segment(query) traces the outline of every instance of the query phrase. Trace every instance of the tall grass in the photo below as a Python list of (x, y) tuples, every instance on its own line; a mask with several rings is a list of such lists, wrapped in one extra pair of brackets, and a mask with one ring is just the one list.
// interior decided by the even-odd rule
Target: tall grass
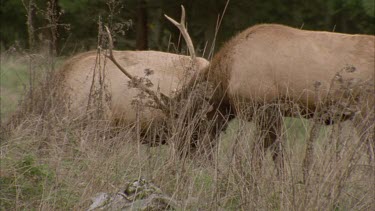
[[(374, 210), (375, 184), (374, 164), (367, 162), (366, 145), (361, 143), (351, 122), (346, 122), (330, 126), (322, 126), (314, 142), (314, 151), (312, 167), (308, 176), (308, 180), (304, 182), (302, 165), (305, 154), (306, 141), (314, 122), (298, 118), (283, 118), (284, 138), (284, 170), (279, 175), (269, 152), (263, 158), (259, 157), (254, 159), (253, 148), (261, 139), (254, 123), (237, 119), (231, 122), (229, 127), (220, 137), (216, 145), (198, 144), (198, 151), (207, 152), (211, 150), (211, 154), (199, 153), (188, 156), (180, 156), (178, 150), (188, 150), (195, 126), (201, 123), (202, 116), (186, 114), (190, 119), (188, 126), (181, 121), (171, 119), (172, 132), (166, 136), (169, 145), (150, 147), (140, 144), (133, 128), (115, 128), (108, 120), (97, 118), (86, 118), (78, 119), (57, 108), (62, 107), (53, 91), (56, 85), (43, 81), (48, 78), (43, 74), (51, 74), (51, 69), (45, 68), (40, 81), (34, 84), (34, 88), (33, 103), (28, 94), (19, 111), (24, 115), (16, 115), (17, 121), (10, 124), (7, 133), (2, 133), (1, 154), (0, 196), (1, 210), (85, 210), (91, 202), (90, 198), (101, 192), (116, 192), (128, 181), (142, 177), (154, 183), (163, 191), (174, 199), (180, 201), (184, 210), (353, 210)], [(151, 131), (151, 138), (161, 131)], [(254, 162), (261, 162), (260, 170)]]
[[(149, 130), (147, 138), (150, 143), (160, 142), (159, 137), (164, 137), (168, 145), (153, 147), (141, 144), (140, 127), (141, 123), (136, 121), (133, 125), (117, 126), (101, 115), (103, 98), (106, 94), (103, 85), (95, 88), (93, 99), (100, 100), (89, 105), (94, 106), (91, 113), (83, 114), (79, 117), (70, 115), (65, 108), (63, 96), (59, 91), (60, 76), (55, 67), (55, 58), (29, 57), (26, 61), (26, 68), (22, 68), (26, 79), (23, 99), (15, 113), (14, 109), (2, 110), (9, 121), (5, 129), (1, 130), (0, 161), (0, 210), (86, 210), (91, 202), (91, 198), (100, 192), (117, 192), (126, 182), (142, 177), (158, 186), (165, 193), (182, 204), (182, 210), (375, 210), (375, 165), (368, 162), (365, 143), (359, 137), (351, 122), (340, 123), (332, 126), (319, 126), (316, 122), (298, 118), (283, 118), (281, 127), (283, 128), (282, 141), (284, 169), (278, 171), (270, 153), (255, 153), (257, 149), (262, 149), (262, 136), (254, 123), (245, 121), (240, 118), (232, 121), (226, 131), (221, 133), (216, 143), (208, 142), (210, 122), (205, 119), (205, 113), (209, 107), (203, 100), (202, 91), (198, 89), (177, 105), (171, 113), (178, 114), (179, 119), (169, 118), (163, 126), (169, 129), (166, 134), (163, 129)], [(310, 138), (314, 151), (312, 155), (309, 172), (304, 175), (303, 160), (305, 156), (306, 141)], [(266, 119), (260, 110), (255, 109), (253, 119)], [(5, 87), (12, 89), (13, 83), (7, 84), (7, 79), (3, 78)], [(2, 93), (2, 103), (12, 95)], [(200, 101), (200, 107), (190, 106), (192, 102)], [(196, 145), (195, 153), (190, 151)], [(370, 126), (375, 127), (373, 121)]]

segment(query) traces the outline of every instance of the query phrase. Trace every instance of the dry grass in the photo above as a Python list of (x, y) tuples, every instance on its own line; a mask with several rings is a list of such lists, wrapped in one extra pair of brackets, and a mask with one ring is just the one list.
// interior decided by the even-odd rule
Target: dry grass
[[(309, 135), (312, 125), (311, 121), (295, 118), (286, 118), (283, 122), (286, 140), (283, 144), (285, 152), (284, 158), (285, 168), (279, 176), (269, 153), (264, 156), (260, 171), (256, 166), (252, 153), (254, 144), (259, 142), (260, 138), (253, 124), (239, 120), (232, 121), (226, 132), (222, 133), (210, 159), (204, 153), (180, 158), (178, 150), (188, 150), (190, 143), (181, 147), (181, 143), (189, 143), (190, 137), (194, 136), (193, 128), (201, 122), (201, 116), (190, 116), (189, 126), (178, 120), (171, 120), (172, 132), (167, 136), (169, 145), (150, 148), (140, 144), (133, 128), (122, 128), (116, 132), (110, 122), (99, 118), (77, 118), (65, 114), (55, 94), (55, 83), (45, 83), (54, 72), (52, 68), (45, 68), (39, 85), (34, 85), (34, 95), (27, 95), (16, 116), (14, 116), (6, 131), (1, 133), (1, 151), (0, 198), (1, 210), (84, 210), (90, 205), (90, 198), (100, 192), (115, 192), (126, 182), (142, 176), (155, 184), (171, 197), (181, 202), (184, 210), (375, 210), (375, 183), (374, 164), (368, 164), (365, 144), (361, 143), (351, 123), (347, 122), (319, 129), (315, 141), (312, 168), (308, 175), (308, 179), (304, 182), (302, 165), (306, 146), (305, 141)], [(207, 151), (204, 144), (197, 151)]]
[[(166, 124), (169, 128), (169, 133), (163, 134), (169, 145), (150, 147), (140, 144), (139, 128), (141, 124), (136, 122), (131, 126), (118, 128), (100, 116), (102, 99), (92, 103), (97, 115), (83, 114), (79, 117), (68, 115), (64, 109), (58, 90), (59, 78), (57, 77), (54, 58), (41, 58), (37, 55), (29, 55), (26, 60), (28, 76), (22, 103), (11, 117), (10, 122), (0, 130), (0, 210), (86, 210), (91, 202), (90, 198), (101, 192), (117, 192), (126, 182), (142, 177), (160, 187), (165, 193), (181, 203), (183, 210), (375, 210), (375, 165), (368, 162), (365, 143), (361, 142), (352, 124), (347, 122), (332, 126), (324, 126), (318, 127), (317, 123), (298, 118), (283, 118), (283, 128), (284, 168), (279, 174), (269, 154), (253, 153), (262, 139), (254, 124), (237, 119), (231, 122), (226, 132), (221, 134), (217, 144), (212, 146), (205, 143), (208, 129), (206, 124), (196, 133), (196, 127), (206, 122), (204, 115), (207, 105), (202, 103), (200, 113), (191, 113), (189, 103), (198, 100), (200, 95), (194, 95), (176, 106), (174, 113), (179, 113), (179, 119), (169, 119)], [(310, 140), (314, 151), (309, 162), (310, 169), (304, 176), (303, 160), (305, 156), (306, 140)], [(190, 150), (192, 137), (198, 137), (203, 141), (198, 143), (196, 153), (190, 156), (182, 156)], [(156, 138), (160, 131), (150, 131), (151, 141), (157, 142)], [(13, 93), (8, 96), (7, 92), (1, 92), (2, 104), (4, 98), (14, 98)], [(254, 119), (263, 119), (262, 112), (254, 111)], [(95, 93), (102, 97), (108, 94), (99, 88)], [(371, 129), (375, 123), (371, 121)]]

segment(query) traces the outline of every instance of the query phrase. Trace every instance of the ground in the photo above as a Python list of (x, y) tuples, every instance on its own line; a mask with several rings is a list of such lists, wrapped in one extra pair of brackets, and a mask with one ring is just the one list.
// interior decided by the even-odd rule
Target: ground
[[(30, 115), (1, 137), (0, 154), (1, 163), (0, 182), (0, 210), (85, 210), (90, 206), (92, 197), (101, 192), (117, 192), (127, 183), (141, 177), (145, 178), (154, 184), (170, 197), (180, 202), (185, 210), (371, 210), (375, 210), (375, 193), (373, 188), (375, 184), (374, 164), (368, 163), (365, 149), (359, 140), (350, 122), (327, 127), (323, 126), (315, 143), (314, 164), (307, 181), (303, 181), (302, 164), (305, 153), (305, 141), (309, 134), (312, 125), (311, 121), (295, 118), (284, 118), (284, 127), (285, 169), (279, 175), (269, 153), (265, 157), (260, 168), (253, 162), (251, 149), (259, 138), (253, 124), (236, 119), (230, 125), (227, 131), (221, 134), (221, 139), (216, 146), (213, 158), (209, 159), (203, 155), (180, 159), (174, 145), (176, 140), (172, 137), (169, 145), (152, 148), (139, 144), (129, 130), (123, 130), (115, 135), (109, 135), (112, 127), (108, 122), (96, 120), (85, 122), (57, 115), (51, 111), (46, 115)], [(26, 62), (17, 62), (13, 59), (8, 63), (2, 60), (1, 69), (1, 94), (2, 122), (14, 112), (23, 93), (23, 84), (27, 84), (29, 70)]]

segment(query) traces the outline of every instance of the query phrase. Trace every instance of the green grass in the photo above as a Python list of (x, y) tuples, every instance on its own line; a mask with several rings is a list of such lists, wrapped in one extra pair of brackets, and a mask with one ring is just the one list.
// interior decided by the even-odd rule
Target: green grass
[[(22, 201), (27, 200), (31, 202), (38, 203), (43, 197), (44, 188), (53, 182), (54, 178), (54, 173), (48, 166), (44, 164), (40, 164), (36, 163), (36, 157), (30, 154), (26, 154), (19, 159), (19, 160), (1, 159), (1, 168), (7, 170), (8, 175), (4, 175), (0, 177), (0, 184), (1, 194), (0, 198), (3, 209), (13, 207), (17, 200)], [(6, 199), (17, 199), (12, 202)], [(12, 174), (8, 173), (12, 172)]]
[[(28, 57), (13, 57), (12, 56), (5, 58), (1, 58), (0, 73), (0, 84), (1, 94), (0, 98), (1, 100), (0, 107), (1, 121), (4, 122), (10, 117), (12, 113), (16, 111), (19, 104), (22, 98), (26, 94), (30, 87), (30, 83), (34, 87), (38, 85), (41, 77), (45, 71), (46, 67), (45, 61), (38, 58), (29, 59)], [(61, 65), (64, 60), (63, 58), (58, 58), (55, 63), (56, 63), (55, 67), (57, 68)], [(33, 80), (30, 80), (30, 74), (33, 74)]]
[(21, 61), (13, 60), (14, 59), (6, 61), (2, 60), (0, 68), (0, 78), (1, 100), (1, 115), (2, 121), (6, 120), (12, 112), (16, 110), (17, 106), (29, 83), (29, 74), (27, 64)]
[(18, 63), (14, 61), (2, 62), (1, 69), (0, 67), (1, 73), (1, 86), (8, 89), (13, 92), (18, 92), (18, 93), (24, 90), (27, 86), (29, 82), (29, 74), (27, 64), (22, 62)]

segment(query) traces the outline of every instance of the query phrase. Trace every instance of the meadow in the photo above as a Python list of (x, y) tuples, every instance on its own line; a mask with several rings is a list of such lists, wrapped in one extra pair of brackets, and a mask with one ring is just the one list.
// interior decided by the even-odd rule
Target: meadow
[(63, 114), (53, 96), (54, 83), (48, 83), (51, 74), (55, 73), (64, 58), (51, 60), (42, 56), (14, 55), (3, 55), (1, 62), (1, 125), (0, 166), (0, 210), (84, 210), (88, 208), (94, 195), (99, 192), (117, 192), (126, 182), (142, 177), (155, 184), (165, 193), (181, 204), (181, 210), (375, 210), (375, 171), (374, 163), (369, 163), (365, 144), (360, 142), (351, 122), (344, 122), (330, 126), (320, 126), (314, 141), (313, 164), (306, 181), (304, 182), (302, 165), (306, 150), (306, 140), (312, 135), (311, 130), (315, 123), (301, 118), (284, 118), (284, 157), (285, 167), (282, 172), (278, 173), (269, 152), (263, 158), (254, 158), (252, 149), (261, 139), (253, 124), (239, 119), (233, 120), (226, 131), (222, 132), (210, 158), (204, 155), (180, 157), (176, 151), (176, 143), (183, 142), (180, 138), (187, 132), (181, 129), (168, 139), (169, 145), (150, 147), (140, 144), (139, 139), (134, 133), (134, 128), (121, 128), (114, 134), (112, 124), (106, 120), (100, 119), (77, 118)]

